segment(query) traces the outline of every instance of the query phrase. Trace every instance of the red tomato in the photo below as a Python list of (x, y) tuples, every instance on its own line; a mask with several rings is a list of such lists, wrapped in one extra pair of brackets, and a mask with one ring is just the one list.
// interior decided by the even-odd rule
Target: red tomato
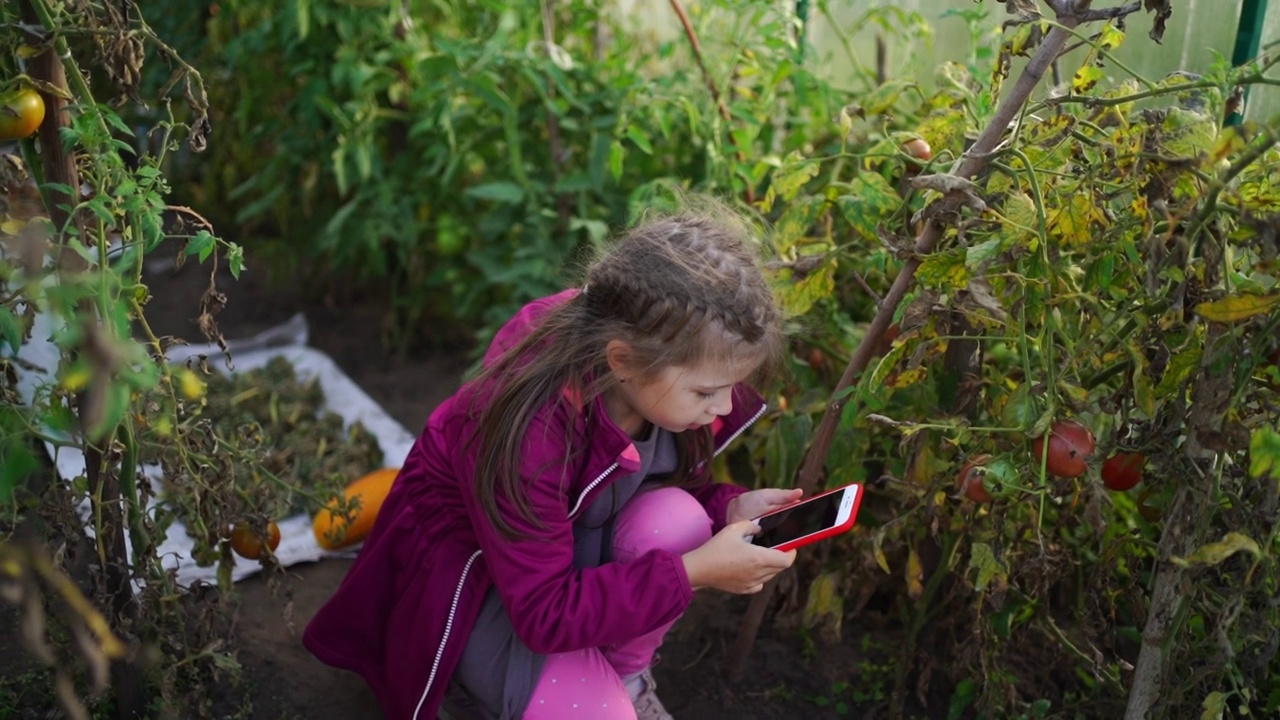
[(1126, 491), (1134, 487), (1141, 481), (1146, 460), (1145, 454), (1138, 452), (1118, 452), (1109, 457), (1103, 464), (1101, 470), (1101, 477), (1104, 484), (1108, 489), (1115, 491)]
[[(1072, 420), (1055, 421), (1050, 428), (1046, 465), (1047, 472), (1058, 477), (1067, 478), (1080, 477), (1087, 469), (1087, 462), (1096, 445), (1093, 435), (1088, 428)], [(1040, 436), (1033, 443), (1033, 459), (1037, 464), (1044, 455), (1044, 437)]]
[(988, 503), (993, 501), (993, 496), (988, 492), (983, 483), (982, 474), (976, 469), (985, 465), (992, 459), (990, 454), (980, 454), (972, 457), (962, 468), (958, 477), (959, 488), (971, 501), (978, 503)]

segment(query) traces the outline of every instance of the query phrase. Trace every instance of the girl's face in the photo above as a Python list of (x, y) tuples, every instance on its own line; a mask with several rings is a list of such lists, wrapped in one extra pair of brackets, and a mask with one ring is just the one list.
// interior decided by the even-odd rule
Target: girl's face
[(649, 422), (674, 433), (710, 424), (718, 417), (728, 414), (732, 408), (732, 387), (745, 379), (760, 365), (756, 358), (746, 360), (730, 363), (706, 363), (693, 367), (667, 367), (649, 380), (637, 375), (628, 375), (625, 367), (614, 369), (619, 377), (628, 380), (618, 385), (608, 400), (609, 413), (617, 425), (633, 437), (644, 437)]

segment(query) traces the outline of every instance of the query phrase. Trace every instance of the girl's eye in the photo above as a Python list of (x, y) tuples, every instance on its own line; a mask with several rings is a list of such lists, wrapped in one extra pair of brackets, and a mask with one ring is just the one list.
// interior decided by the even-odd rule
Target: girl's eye
[(715, 393), (698, 392), (698, 395), (704, 400), (711, 400), (715, 398)]

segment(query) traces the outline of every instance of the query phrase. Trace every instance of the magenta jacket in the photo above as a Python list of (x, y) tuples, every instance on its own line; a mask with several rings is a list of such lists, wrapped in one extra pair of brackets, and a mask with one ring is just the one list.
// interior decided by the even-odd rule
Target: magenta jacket
[[(571, 438), (592, 438), (585, 461), (566, 471), (565, 427), (571, 417), (567, 401), (550, 403), (537, 417), (525, 443), (527, 496), (544, 527), (529, 525), (513, 510), (506, 515), (524, 537), (507, 541), (492, 527), (470, 488), (475, 456), (464, 442), (475, 424), (466, 412), (467, 387), (437, 407), (408, 455), (371, 532), (341, 585), (305, 628), (303, 642), (322, 662), (359, 673), (374, 691), (388, 720), (435, 720), (446, 686), (463, 650), (487, 589), (495, 584), (520, 639), (534, 652), (553, 653), (606, 645), (634, 638), (681, 616), (694, 595), (679, 555), (655, 550), (627, 564), (611, 563), (589, 569), (574, 568), (572, 525), (577, 514), (614, 481), (638, 469), (638, 456), (628, 435), (610, 421), (601, 404), (594, 429), (580, 419)], [(746, 385), (735, 387), (733, 409), (714, 429), (717, 454), (765, 412), (764, 400)], [(527, 334), (547, 309), (576, 295), (571, 289), (527, 305), (500, 330), (486, 356), (487, 363)], [(694, 491), (719, 530), (723, 527), (729, 501), (746, 488), (709, 481)]]

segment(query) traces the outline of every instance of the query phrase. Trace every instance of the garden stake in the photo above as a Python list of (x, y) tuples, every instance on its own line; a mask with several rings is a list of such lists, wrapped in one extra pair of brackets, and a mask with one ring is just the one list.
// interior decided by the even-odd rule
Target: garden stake
[[(880, 339), (888, 328), (899, 304), (914, 284), (915, 273), (922, 261), (934, 248), (943, 235), (945, 224), (937, 218), (953, 214), (961, 207), (963, 198), (953, 192), (941, 200), (940, 211), (925, 226), (904, 266), (883, 299), (865, 335), (858, 345), (836, 387), (800, 469), (796, 485), (808, 496), (816, 487), (848, 397), (844, 390), (851, 386), (868, 364)], [(1052, 28), (1007, 95), (1001, 102), (992, 120), (962, 157), (953, 175), (971, 179), (986, 167), (1006, 132), (1065, 45), (1083, 14), (1087, 16), (1092, 0), (1078, 0), (1073, 4), (1060, 1), (1051, 4), (1057, 12), (1060, 25)], [(750, 653), (777, 581), (776, 577), (752, 598), (737, 639), (729, 651), (727, 670), (730, 679), (740, 680), (746, 669)]]

